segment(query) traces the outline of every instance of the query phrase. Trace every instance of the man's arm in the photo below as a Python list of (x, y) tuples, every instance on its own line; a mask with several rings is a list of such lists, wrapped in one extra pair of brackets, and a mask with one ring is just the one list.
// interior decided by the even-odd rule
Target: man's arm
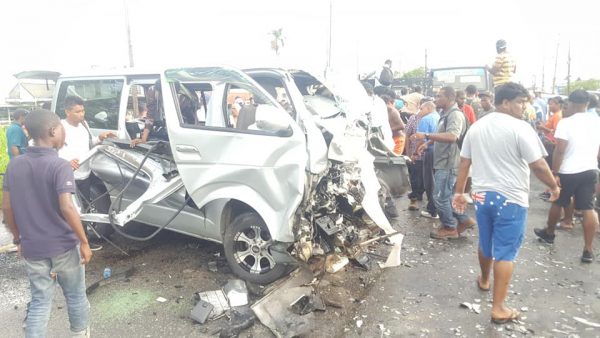
[(12, 155), (15, 156), (21, 155), (19, 147), (15, 145), (11, 145), (13, 146), (10, 146), (10, 150)]
[(395, 111), (389, 111), (388, 114), (389, 121), (392, 132), (395, 132), (400, 131), (405, 129), (405, 126), (400, 116), (399, 112)]
[(466, 184), (469, 172), (470, 167), (472, 162), (470, 158), (461, 157), (457, 179), (455, 186), (455, 195), (453, 199), (453, 206), (459, 214), (463, 214), (466, 208), (467, 202), (463, 194), (464, 194)]
[(557, 183), (544, 158), (541, 158), (529, 164), (530, 169), (532, 170), (535, 176), (539, 179), (547, 186), (551, 189), (551, 194), (550, 201), (555, 201), (558, 197), (560, 193), (560, 189)]
[(3, 190), (3, 205), (2, 209), (3, 209), (4, 220), (9, 230), (13, 236), (13, 240), (19, 240), (20, 236), (20, 233), (16, 224), (13, 211), (10, 200), (10, 195), (9, 191)]
[(564, 153), (565, 155), (567, 144), (568, 146), (568, 141), (561, 139), (556, 138), (556, 144), (554, 150), (552, 160), (552, 173), (554, 173), (555, 174), (559, 172), (561, 166), (564, 159)]
[(70, 227), (75, 233), (79, 239), (81, 244), (80, 246), (80, 250), (82, 258), (82, 264), (87, 264), (90, 260), (92, 256), (92, 253), (89, 246), (88, 240), (85, 233), (78, 213), (72, 201), (72, 195), (70, 192), (67, 192), (59, 194), (59, 204), (60, 210), (64, 218)]

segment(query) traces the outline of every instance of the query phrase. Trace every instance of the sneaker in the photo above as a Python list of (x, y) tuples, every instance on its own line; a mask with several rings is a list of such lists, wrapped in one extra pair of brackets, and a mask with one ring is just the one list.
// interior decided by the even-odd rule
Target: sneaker
[(90, 338), (90, 329), (89, 327), (85, 329), (85, 330), (77, 332), (71, 331), (71, 337), (83, 337)]
[(444, 240), (449, 239), (456, 239), (460, 236), (459, 235), (456, 228), (452, 228), (443, 226), (441, 227), (435, 231), (430, 232), (430, 237), (436, 239)]
[(466, 193), (462, 195), (464, 196), (465, 200), (466, 198), (467, 203), (471, 205), (473, 204), (473, 200), (470, 195), (471, 194)]
[(419, 210), (418, 201), (416, 200), (411, 200), (409, 205), (408, 210), (412, 211), (416, 211)]
[(426, 210), (422, 210), (420, 213), (421, 216), (433, 219), (439, 219), (439, 216), (436, 214), (432, 214), (428, 211)]
[(550, 192), (543, 192), (538, 195), (539, 198), (545, 201), (548, 201), (551, 196)]
[(534, 233), (538, 236), (539, 240), (540, 241), (548, 244), (552, 244), (554, 243), (555, 235), (550, 235), (547, 233), (545, 228), (534, 228)]
[(581, 258), (581, 262), (584, 263), (592, 263), (594, 259), (594, 255), (592, 251), (584, 250), (582, 255)]
[(97, 244), (93, 243), (89, 243), (90, 249), (92, 251), (98, 251), (104, 248), (102, 247), (104, 246)]

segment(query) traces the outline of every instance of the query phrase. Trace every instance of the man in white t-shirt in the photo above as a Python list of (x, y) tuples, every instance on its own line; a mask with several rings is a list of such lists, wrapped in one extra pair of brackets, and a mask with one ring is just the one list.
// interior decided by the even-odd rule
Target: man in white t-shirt
[(472, 163), (472, 193), (479, 231), (479, 247), (478, 254), (481, 273), (477, 281), (480, 290), (487, 291), (491, 288), (490, 276), (493, 268), (493, 300), (491, 312), (492, 322), (500, 324), (517, 319), (521, 313), (504, 305), (514, 267), (514, 261), (524, 237), (528, 208), (528, 201), (530, 185), (530, 171), (552, 190), (551, 200), (558, 199), (560, 190), (544, 158), (546, 152), (540, 140), (533, 129), (521, 119), (528, 96), (527, 90), (521, 85), (510, 82), (496, 88), (495, 103), (497, 112), (491, 113), (471, 126), (464, 140), (460, 155), (461, 158), (453, 203), (456, 213), (463, 214), (467, 205), (464, 193), (469, 170)]
[(64, 146), (58, 151), (59, 157), (69, 161), (74, 172), (77, 188), (84, 198), (83, 207), (88, 208), (87, 202), (91, 199), (91, 190), (92, 181), (95, 177), (91, 172), (88, 161), (80, 166), (79, 160), (95, 145), (110, 137), (115, 137), (115, 133), (109, 132), (102, 133), (97, 137), (93, 136), (85, 119), (85, 112), (83, 99), (77, 96), (66, 96), (64, 104), (66, 118), (61, 121), (65, 131), (65, 139)]
[(594, 209), (593, 200), (598, 177), (598, 159), (600, 155), (600, 116), (585, 113), (591, 96), (584, 90), (575, 90), (569, 95), (566, 113), (564, 117), (558, 124), (554, 136), (557, 141), (554, 152), (552, 168), (561, 187), (561, 193), (559, 199), (553, 203), (548, 216), (547, 227), (543, 229), (534, 229), (537, 236), (543, 241), (550, 244), (554, 243), (556, 225), (561, 215), (561, 207), (567, 207), (573, 196), (575, 199), (575, 208), (583, 212), (584, 242), (584, 248), (581, 261), (585, 263), (591, 263), (594, 258), (592, 244), (596, 228), (598, 224), (598, 217)]

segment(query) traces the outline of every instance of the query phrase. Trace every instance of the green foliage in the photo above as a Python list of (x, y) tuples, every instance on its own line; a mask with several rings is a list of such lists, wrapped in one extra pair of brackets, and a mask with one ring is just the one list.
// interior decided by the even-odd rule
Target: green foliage
[[(0, 127), (0, 173), (5, 173), (7, 165), (9, 160), (7, 152), (6, 128), (7, 127)], [(3, 176), (0, 176), (0, 185), (2, 185), (3, 181)], [(2, 194), (0, 191), (0, 204), (2, 200)]]
[(579, 79), (571, 83), (571, 88), (570, 86), (571, 91), (578, 89), (591, 90), (599, 90), (600, 88), (600, 80), (596, 79), (581, 80)]
[(424, 67), (419, 67), (404, 73), (401, 78), (403, 79), (416, 78), (422, 78), (426, 76), (426, 71)]

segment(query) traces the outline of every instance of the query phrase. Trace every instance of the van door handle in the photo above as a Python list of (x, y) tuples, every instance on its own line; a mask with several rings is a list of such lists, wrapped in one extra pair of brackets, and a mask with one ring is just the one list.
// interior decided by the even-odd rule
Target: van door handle
[(178, 152), (187, 153), (199, 153), (198, 149), (196, 147), (187, 145), (176, 145), (176, 149)]

